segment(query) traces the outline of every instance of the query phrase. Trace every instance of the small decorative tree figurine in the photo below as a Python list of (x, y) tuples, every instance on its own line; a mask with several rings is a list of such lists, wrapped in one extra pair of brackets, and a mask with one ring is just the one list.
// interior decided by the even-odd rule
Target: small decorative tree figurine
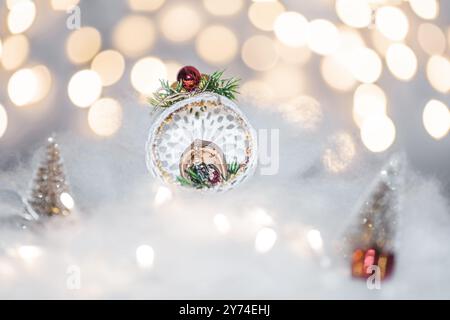
[(68, 188), (66, 181), (61, 157), (59, 147), (54, 138), (55, 137), (49, 137), (46, 149), (46, 155), (41, 165), (37, 170), (36, 175), (29, 200), (29, 205), (39, 217), (50, 216), (65, 216), (69, 215), (74, 205), (73, 199), (68, 192)]

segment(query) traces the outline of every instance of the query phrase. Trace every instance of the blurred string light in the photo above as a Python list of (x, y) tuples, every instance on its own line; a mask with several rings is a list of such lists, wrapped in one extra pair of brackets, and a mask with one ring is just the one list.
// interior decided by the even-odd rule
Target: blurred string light
[(100, 136), (106, 137), (112, 135), (118, 131), (122, 124), (122, 108), (120, 104), (116, 100), (109, 98), (103, 98), (98, 100), (93, 104), (89, 110), (88, 117), (88, 123), (90, 127), (94, 133)]
[(275, 45), (279, 56), (284, 62), (297, 65), (303, 65), (307, 63), (310, 59), (312, 54), (310, 50), (306, 46), (296, 47), (292, 47), (277, 41)]
[(333, 135), (329, 140), (329, 145), (324, 151), (322, 158), (322, 162), (325, 168), (330, 172), (337, 173), (345, 171), (351, 164), (356, 154), (356, 150), (354, 142), (352, 137), (348, 133), (342, 132)]
[(255, 240), (255, 248), (257, 252), (261, 253), (265, 253), (271, 250), (273, 247), (277, 239), (277, 235), (275, 231), (271, 228), (265, 227), (258, 231)]
[(335, 52), (339, 45), (339, 34), (338, 30), (334, 24), (327, 20), (321, 19), (317, 19), (310, 22), (308, 28), (308, 47), (314, 52), (320, 55), (327, 55)]
[(165, 0), (128, 0), (128, 2), (130, 9), (137, 11), (145, 11), (150, 12), (155, 11), (158, 9), (164, 4)]
[(450, 112), (448, 108), (445, 104), (440, 101), (436, 100), (430, 100), (426, 105), (423, 112), (423, 123), (426, 130), (433, 138), (437, 140), (442, 138), (446, 136), (450, 129)]
[(427, 77), (429, 81), (433, 88), (440, 92), (445, 93), (450, 92), (450, 61), (445, 57), (438, 55), (432, 55), (428, 61), (426, 67), (426, 71)]
[(242, 47), (241, 55), (243, 60), (246, 65), (252, 69), (259, 71), (269, 70), (276, 64), (278, 57), (277, 49), (272, 39), (266, 36), (261, 35), (253, 36), (246, 40)]
[[(285, 11), (285, 7), (281, 3), (277, 1), (259, 1), (251, 4), (248, 11), (248, 16), (251, 23), (257, 28), (264, 31), (269, 31), (273, 30), (274, 23), (276, 19), (281, 13)], [(290, 34), (294, 33), (292, 30)]]
[(423, 23), (419, 25), (417, 36), (418, 38), (418, 42), (420, 46), (427, 54), (432, 55), (439, 55), (444, 53), (446, 46), (446, 38), (444, 32), (437, 26), (431, 23)]
[(130, 15), (121, 19), (114, 29), (112, 38), (114, 46), (121, 52), (127, 56), (134, 58), (139, 56), (151, 49), (155, 42), (156, 38), (156, 32), (154, 24), (150, 19), (144, 16), (134, 15)]
[(438, 16), (439, 12), (439, 2), (436, 0), (408, 0), (412, 10), (413, 10), (415, 14), (421, 18), (429, 20), (434, 19)]
[(20, 1), (15, 1), (10, 8), (7, 18), (7, 23), (9, 31), (13, 34), (16, 34), (24, 32), (31, 27), (35, 19), (36, 15), (36, 7), (33, 1), (29, 0), (22, 0)]
[(355, 91), (353, 98), (353, 117), (356, 124), (360, 127), (365, 120), (373, 116), (381, 116), (386, 114), (387, 99), (383, 90), (378, 86), (374, 84), (361, 84)]
[(121, 79), (123, 75), (125, 68), (125, 60), (121, 53), (117, 51), (113, 50), (107, 50), (99, 53), (94, 59), (91, 64), (91, 69), (98, 73), (101, 79), (103, 86), (108, 86), (112, 85)]
[(402, 10), (396, 7), (390, 6), (384, 6), (376, 10), (375, 19), (376, 26), (379, 31), (390, 40), (397, 41), (403, 40), (406, 36), (408, 32), (409, 28), (409, 24), (408, 20), (406, 16)]
[(229, 16), (233, 15), (237, 13), (242, 9), (244, 4), (244, 0), (203, 0), (204, 5), (207, 11), (210, 13), (214, 15), (221, 16)]
[(163, 186), (158, 187), (158, 188), (154, 198), (154, 205), (156, 206), (160, 206), (170, 201), (173, 197), (172, 192), (169, 188), (164, 186)]
[(366, 148), (373, 152), (381, 152), (387, 150), (391, 146), (395, 139), (396, 134), (395, 125), (389, 117), (385, 115), (376, 115), (368, 117), (364, 120), (361, 126), (361, 137), (362, 141)]
[(223, 214), (216, 214), (214, 217), (213, 221), (216, 228), (221, 234), (226, 234), (230, 232), (231, 226), (230, 222), (227, 216)]
[(238, 41), (233, 31), (222, 25), (213, 25), (207, 27), (200, 32), (196, 40), (196, 49), (199, 56), (209, 63), (214, 64), (225, 64), (232, 60), (238, 51)]
[(388, 49), (386, 53), (386, 60), (388, 68), (394, 76), (398, 79), (403, 81), (407, 81), (411, 79), (415, 74), (417, 70), (417, 64), (418, 66), (417, 58), (413, 50), (404, 44), (402, 43), (393, 43)]
[(152, 247), (148, 245), (144, 244), (137, 247), (136, 252), (136, 261), (138, 266), (143, 269), (147, 269), (152, 267), (154, 262), (154, 251)]
[(3, 136), (6, 131), (8, 124), (8, 117), (5, 109), (0, 103), (0, 138)]
[(51, 0), (50, 2), (53, 10), (61, 11), (65, 11), (77, 5), (78, 5), (80, 0)]
[(336, 0), (336, 11), (338, 16), (343, 22), (349, 26), (356, 28), (362, 28), (366, 27), (370, 25), (372, 21), (372, 9), (370, 5), (367, 1), (361, 0)]
[(69, 36), (66, 43), (66, 49), (69, 60), (73, 63), (77, 64), (81, 64), (90, 61), (99, 51), (101, 47), (102, 43), (101, 35), (99, 31), (92, 27), (83, 27), (79, 29), (72, 32)]
[(69, 97), (73, 104), (79, 107), (84, 108), (88, 107), (94, 103), (100, 96), (102, 92), (102, 84), (100, 76), (94, 71), (90, 70), (81, 70), (74, 74), (70, 80), (68, 86), (68, 93)]
[(382, 70), (382, 63), (380, 58), (377, 53), (373, 50), (369, 48), (365, 47), (361, 47), (356, 49), (352, 51), (351, 58), (351, 62), (350, 69), (355, 79), (361, 82), (366, 83), (372, 83), (377, 81), (381, 74)]
[(299, 13), (295, 12), (284, 12), (279, 14), (274, 22), (273, 26), (275, 34), (279, 41), (284, 44), (291, 47), (300, 47), (305, 45), (308, 39), (308, 22), (304, 16)]
[(286, 121), (290, 122), (295, 124), (305, 131), (315, 131), (322, 122), (323, 114), (319, 102), (315, 99), (309, 96), (302, 95), (289, 100), (287, 103), (281, 105), (281, 111)]
[(159, 59), (155, 57), (146, 57), (136, 62), (131, 71), (131, 82), (133, 86), (136, 90), (142, 94), (149, 96), (160, 87), (159, 79), (167, 79), (167, 71), (165, 66), (163, 62)]
[(13, 70), (18, 68), (25, 62), (28, 57), (30, 48), (28, 40), (26, 36), (22, 35), (14, 35), (4, 39), (3, 44), (1, 61), (4, 69), (7, 70)]
[(160, 21), (160, 28), (163, 35), (169, 40), (173, 42), (185, 42), (190, 40), (197, 34), (200, 29), (202, 25), (202, 21), (197, 11), (193, 8), (189, 6), (182, 5), (178, 5), (169, 8), (163, 12)]
[(12, 102), (17, 106), (26, 106), (40, 101), (45, 98), (50, 90), (52, 81), (50, 72), (46, 66), (42, 65), (38, 65), (32, 68), (20, 69), (12, 75), (8, 83), (8, 94)]

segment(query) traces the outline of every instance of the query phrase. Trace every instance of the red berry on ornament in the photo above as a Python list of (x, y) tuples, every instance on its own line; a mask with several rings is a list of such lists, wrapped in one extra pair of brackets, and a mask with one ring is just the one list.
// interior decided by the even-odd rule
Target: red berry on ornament
[(201, 73), (195, 67), (191, 66), (186, 66), (182, 68), (181, 68), (177, 76), (177, 81), (181, 81), (182, 83), (183, 88), (187, 90), (187, 91), (191, 91), (197, 88), (200, 82), (201, 77)]

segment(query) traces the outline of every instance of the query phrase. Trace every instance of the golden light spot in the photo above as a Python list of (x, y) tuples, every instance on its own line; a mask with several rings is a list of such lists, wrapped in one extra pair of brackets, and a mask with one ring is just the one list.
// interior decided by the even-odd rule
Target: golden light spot
[(432, 55), (428, 61), (426, 68), (427, 77), (432, 87), (438, 91), (443, 93), (447, 93), (450, 89), (450, 61), (446, 58), (442, 56), (436, 55)]
[(5, 109), (0, 103), (0, 138), (3, 136), (7, 128), (8, 124), (8, 117)]
[(73, 104), (79, 107), (83, 108), (88, 107), (94, 103), (100, 96), (102, 91), (102, 84), (100, 76), (94, 71), (90, 70), (81, 70), (73, 75), (69, 82), (68, 87), (68, 93), (69, 97)]
[(290, 100), (286, 103), (281, 106), (281, 111), (284, 118), (288, 121), (297, 125), (301, 128), (306, 131), (315, 131), (318, 127), (322, 121), (323, 115), (319, 102), (315, 99), (311, 97), (307, 96), (300, 96)]
[(387, 65), (392, 74), (397, 78), (401, 80), (406, 81), (410, 80), (415, 74), (417, 70), (417, 58), (415, 54), (412, 49), (405, 45), (401, 43), (395, 43), (390, 46), (387, 51), (386, 55), (386, 59)]
[(237, 13), (242, 9), (244, 2), (243, 0), (229, 0), (225, 1), (221, 0), (203, 0), (204, 5), (207, 11), (214, 15), (223, 16), (228, 16), (233, 15)]
[(381, 74), (382, 70), (382, 63), (380, 58), (376, 52), (368, 48), (362, 47), (354, 50), (351, 55), (351, 62), (350, 69), (354, 77), (358, 80), (365, 83), (372, 83), (378, 80)]
[(366, 27), (371, 23), (372, 17), (372, 10), (368, 2), (359, 0), (336, 0), (336, 11), (339, 18), (346, 24), (352, 27), (358, 28), (362, 28)]
[(321, 55), (328, 55), (336, 51), (339, 45), (340, 38), (339, 37), (339, 33), (335, 25), (329, 21), (321, 19), (310, 21), (309, 26), (308, 47), (314, 52)]
[(274, 66), (277, 60), (278, 56), (276, 48), (273, 40), (266, 36), (261, 35), (257, 35), (252, 37), (245, 41), (244, 46), (243, 44), (241, 55), (242, 55), (242, 59), (247, 66), (255, 70), (260, 71), (268, 70)]
[(418, 16), (424, 19), (430, 20), (436, 18), (439, 13), (439, 2), (436, 0), (409, 0), (409, 5), (410, 3), (411, 8), (415, 13)]
[(14, 35), (5, 39), (3, 43), (2, 57), (1, 61), (4, 69), (9, 70), (13, 70), (21, 66), (25, 61), (28, 57), (29, 53), (29, 43), (27, 38), (23, 35)]
[(112, 50), (107, 50), (99, 53), (93, 60), (91, 65), (91, 69), (98, 73), (102, 81), (103, 86), (109, 86), (119, 81), (122, 76), (124, 72), (125, 66), (125, 61), (123, 56), (119, 52)]
[(53, 9), (54, 10), (61, 11), (65, 11), (79, 4), (79, 0), (51, 0), (51, 6)]
[(333, 135), (330, 139), (328, 143), (329, 146), (325, 149), (322, 158), (322, 162), (325, 168), (330, 172), (337, 173), (345, 171), (350, 165), (355, 157), (356, 151), (355, 145), (352, 136), (345, 132), (341, 132)]
[(434, 139), (438, 140), (446, 136), (450, 129), (450, 112), (448, 108), (445, 104), (440, 101), (436, 100), (430, 100), (426, 105), (423, 112), (423, 123), (426, 130)]
[(90, 127), (94, 133), (100, 136), (104, 137), (113, 135), (121, 127), (122, 123), (122, 108), (120, 104), (115, 100), (110, 98), (103, 98), (98, 100), (93, 104), (89, 110), (88, 117), (88, 122)]
[(312, 54), (309, 48), (305, 46), (298, 47), (294, 47), (288, 46), (280, 42), (277, 42), (276, 45), (277, 50), (280, 57), (282, 59), (286, 62), (292, 64), (304, 65), (306, 63), (310, 60)]
[(269, 1), (271, 2), (265, 1), (267, 2), (255, 2), (250, 5), (248, 12), (248, 16), (252, 24), (257, 28), (261, 30), (268, 31), (273, 30), (274, 21), (281, 13), (285, 11), (284, 6), (280, 2), (276, 1)]
[(8, 85), (8, 94), (11, 101), (17, 106), (24, 106), (32, 103), (37, 94), (38, 90), (38, 80), (35, 74), (30, 68), (18, 70), (14, 73), (9, 80)]
[(385, 36), (389, 39), (395, 41), (403, 40), (406, 36), (408, 32), (409, 28), (409, 24), (408, 20), (406, 16), (402, 10), (396, 7), (390, 6), (385, 6), (377, 9), (375, 17), (375, 21), (377, 29)]
[(164, 36), (169, 40), (175, 42), (183, 42), (187, 41), (191, 39), (197, 34), (200, 29), (202, 25), (201, 18), (198, 13), (195, 9), (188, 6), (182, 5), (178, 5), (170, 8), (164, 12), (163, 12), (160, 23), (161, 30)]
[(433, 24), (429, 23), (422, 23), (418, 29), (418, 42), (421, 47), (427, 54), (432, 55), (439, 55), (444, 53), (446, 45), (446, 38), (444, 32), (437, 26)]
[(305, 45), (307, 41), (308, 37), (308, 22), (304, 16), (296, 12), (282, 12), (276, 19), (273, 25), (274, 31), (276, 36), (280, 42), (288, 46), (293, 47), (300, 47)]
[(383, 116), (386, 112), (387, 99), (383, 90), (378, 86), (374, 84), (361, 84), (355, 91), (353, 98), (353, 118), (356, 124), (360, 127), (364, 121), (364, 120), (373, 116)]
[(113, 33), (113, 44), (118, 50), (127, 56), (134, 58), (141, 55), (150, 50), (154, 43), (156, 38), (156, 31), (153, 22), (145, 16), (131, 15), (123, 18), (115, 27)]
[(146, 57), (136, 62), (132, 69), (131, 74), (131, 82), (133, 86), (136, 90), (142, 94), (149, 96), (160, 87), (160, 79), (167, 79), (167, 71), (165, 66), (161, 60), (157, 58), (153, 57)]
[(51, 88), (52, 82), (52, 77), (50, 72), (48, 68), (44, 65), (37, 65), (31, 69), (35, 76), (37, 81), (37, 86), (35, 94), (31, 102), (34, 103), (38, 102), (44, 99), (48, 94)]
[(129, 7), (133, 10), (138, 11), (147, 11), (149, 12), (154, 11), (158, 9), (164, 4), (165, 0), (128, 0)]
[(381, 152), (387, 150), (391, 146), (395, 139), (396, 132), (394, 124), (390, 118), (385, 115), (378, 115), (369, 117), (362, 123), (361, 130), (361, 138), (363, 143), (367, 149), (373, 152)]
[(232, 60), (236, 54), (238, 49), (238, 41), (234, 33), (229, 29), (223, 26), (218, 25), (214, 25), (203, 29), (196, 39), (196, 49), (201, 58), (207, 62), (213, 64), (224, 64)]
[(8, 14), (7, 19), (7, 23), (9, 31), (13, 34), (17, 34), (25, 31), (30, 28), (33, 23), (35, 19), (36, 13), (36, 7), (33, 1), (27, 0), (21, 0), (23, 1), (18, 1), (12, 5)]
[(332, 88), (342, 91), (348, 91), (352, 89), (356, 83), (355, 79), (349, 69), (347, 64), (342, 61), (333, 55), (323, 57), (321, 64), (321, 74), (326, 83)]
[(100, 34), (98, 30), (92, 27), (83, 27), (79, 29), (72, 32), (68, 38), (66, 44), (66, 48), (67, 54), (71, 62), (77, 64), (81, 64), (87, 62), (93, 58), (97, 54), (101, 47), (102, 42)]

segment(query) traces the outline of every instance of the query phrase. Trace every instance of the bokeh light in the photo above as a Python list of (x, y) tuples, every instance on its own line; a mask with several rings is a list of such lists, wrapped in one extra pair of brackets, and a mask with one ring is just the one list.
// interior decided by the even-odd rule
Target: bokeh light
[(446, 136), (450, 129), (450, 112), (447, 106), (443, 102), (436, 100), (430, 100), (426, 105), (424, 109), (422, 117), (424, 126), (426, 130), (433, 138), (437, 140), (442, 138)]
[(100, 136), (106, 137), (112, 135), (118, 131), (122, 124), (122, 108), (120, 104), (115, 100), (110, 98), (103, 98), (98, 100), (93, 104), (89, 110), (88, 117), (88, 123), (90, 127), (94, 133)]
[(385, 94), (383, 90), (378, 86), (374, 84), (361, 84), (355, 91), (353, 98), (353, 118), (356, 124), (360, 127), (365, 119), (375, 116), (380, 116), (385, 115), (387, 106), (387, 99)]
[(386, 55), (387, 50), (392, 43), (394, 43), (393, 41), (387, 38), (376, 29), (373, 29), (371, 33), (371, 38), (374, 49), (382, 56)]
[(207, 11), (214, 15), (221, 16), (228, 16), (233, 15), (237, 13), (242, 9), (244, 2), (244, 0), (228, 0), (224, 1), (222, 0), (203, 0), (204, 5)]
[(1, 63), (1, 59), (3, 50), (3, 43), (1, 37), (0, 40), (0, 61)]
[(307, 63), (311, 59), (312, 54), (309, 48), (305, 46), (298, 47), (294, 47), (290, 46), (284, 44), (277, 40), (276, 45), (277, 51), (279, 56), (284, 62), (292, 64), (303, 65)]
[(295, 97), (306, 90), (306, 82), (302, 73), (297, 70), (291, 66), (287, 64), (277, 64), (277, 66), (266, 72), (261, 80), (265, 82), (272, 90), (275, 99), (291, 98)]
[(67, 40), (66, 47), (67, 54), (71, 62), (77, 64), (81, 64), (89, 61), (97, 54), (101, 47), (102, 43), (101, 36), (100, 32), (96, 29), (92, 27), (83, 27), (79, 29), (74, 31), (70, 35)]
[(378, 80), (381, 74), (382, 70), (382, 63), (380, 58), (376, 52), (370, 48), (362, 47), (354, 50), (351, 55), (351, 62), (350, 69), (354, 77), (359, 81), (365, 83), (372, 83)]
[(180, 5), (178, 6), (174, 6), (163, 12), (160, 23), (160, 28), (164, 36), (169, 40), (175, 42), (183, 42), (187, 41), (191, 39), (197, 34), (200, 29), (202, 25), (201, 18), (195, 9), (188, 6)]
[(417, 70), (417, 58), (413, 50), (404, 44), (400, 43), (393, 43), (388, 49), (386, 53), (386, 62), (389, 69), (393, 75), (397, 78), (401, 80), (406, 81), (410, 80), (415, 74)]
[(130, 9), (137, 11), (145, 11), (150, 12), (154, 11), (158, 9), (164, 4), (165, 0), (128, 0), (128, 2)]
[(365, 119), (361, 126), (361, 138), (363, 143), (367, 149), (373, 152), (381, 152), (387, 150), (391, 146), (395, 139), (396, 133), (395, 125), (390, 118), (385, 115), (378, 115), (374, 116), (371, 116)]
[(73, 197), (68, 193), (67, 192), (63, 192), (62, 194), (61, 192), (60, 199), (61, 203), (68, 209), (71, 210), (74, 208), (75, 204)]
[(325, 56), (322, 60), (320, 68), (322, 77), (329, 86), (334, 89), (342, 91), (347, 91), (351, 90), (354, 86), (356, 82), (354, 77), (350, 71), (347, 64), (344, 63), (339, 59), (333, 55)]
[(275, 243), (277, 239), (277, 235), (275, 231), (271, 228), (266, 227), (259, 230), (256, 236), (255, 243), (255, 248), (257, 252), (261, 253), (265, 253), (271, 250)]
[(177, 79), (177, 75), (179, 71), (183, 66), (182, 64), (176, 61), (171, 61), (173, 60), (169, 61), (166, 61), (165, 64), (167, 72), (167, 78), (170, 83), (172, 83), (176, 81)]
[(409, 3), (412, 9), (416, 15), (424, 19), (428, 19), (428, 20), (436, 18), (439, 12), (439, 2), (436, 0), (409, 0)]
[(333, 135), (329, 138), (328, 147), (324, 151), (322, 158), (322, 162), (325, 168), (329, 171), (333, 173), (337, 173), (345, 171), (351, 164), (355, 156), (356, 152), (355, 144), (351, 135), (347, 133), (343, 132), (338, 133)]
[(327, 55), (335, 52), (339, 45), (340, 38), (338, 30), (334, 24), (327, 20), (321, 19), (310, 21), (308, 31), (308, 47), (314, 52), (321, 55)]
[(156, 31), (153, 22), (148, 18), (144, 16), (135, 15), (131, 15), (123, 18), (115, 27), (113, 33), (113, 44), (118, 50), (127, 56), (132, 58), (140, 56), (149, 50), (153, 45), (156, 39)]
[(17, 253), (18, 255), (25, 263), (30, 264), (34, 263), (35, 261), (43, 255), (43, 251), (40, 247), (32, 245), (22, 245), (17, 249)]
[(173, 197), (172, 192), (169, 188), (164, 186), (159, 186), (154, 198), (154, 205), (156, 206), (160, 206), (170, 201)]
[(336, 11), (338, 16), (343, 22), (349, 26), (357, 28), (362, 28), (366, 27), (371, 23), (372, 19), (372, 9), (367, 1), (357, 0), (336, 0)]
[(107, 50), (99, 53), (93, 60), (91, 65), (91, 69), (98, 73), (102, 81), (103, 86), (109, 86), (119, 81), (123, 74), (125, 69), (125, 62), (124, 57), (117, 51), (111, 50)]
[(426, 68), (427, 77), (429, 81), (433, 88), (440, 92), (445, 93), (450, 92), (450, 61), (446, 58), (442, 56), (436, 55), (432, 55), (428, 61)]
[(242, 59), (247, 66), (255, 70), (260, 71), (268, 70), (274, 66), (276, 62), (278, 57), (277, 50), (275, 46), (274, 41), (270, 38), (266, 36), (260, 35), (256, 35), (246, 40), (243, 46), (241, 51)]
[(9, 80), (8, 85), (8, 94), (11, 101), (17, 106), (24, 106), (32, 103), (36, 96), (38, 91), (38, 80), (34, 72), (31, 69), (27, 68), (25, 69), (21, 69), (17, 71), (13, 74)]
[(166, 68), (164, 64), (160, 59), (153, 57), (146, 57), (136, 62), (132, 69), (131, 74), (131, 82), (133, 86), (136, 90), (142, 94), (146, 95), (150, 95), (160, 87), (160, 79), (167, 79), (167, 72)]
[(224, 26), (218, 25), (212, 25), (202, 30), (196, 40), (196, 49), (201, 58), (207, 62), (213, 64), (224, 64), (232, 60), (236, 54), (238, 49), (238, 41), (235, 35), (231, 30)]
[(307, 41), (308, 37), (308, 22), (304, 16), (299, 13), (295, 12), (282, 12), (276, 19), (273, 26), (275, 34), (279, 41), (284, 44), (291, 47), (299, 47), (305, 45)]
[(0, 138), (3, 136), (6, 131), (8, 124), (8, 117), (5, 109), (0, 103)]
[(248, 16), (251, 22), (255, 27), (264, 31), (269, 31), (273, 30), (273, 26), (276, 19), (281, 13), (285, 11), (284, 6), (280, 2), (276, 1), (265, 1), (263, 2), (255, 2), (250, 5), (248, 12)]
[(313, 250), (318, 251), (320, 252), (323, 248), (323, 242), (322, 237), (320, 231), (315, 229), (312, 229), (307, 232), (307, 239), (309, 244)]
[(406, 16), (401, 9), (391, 6), (385, 6), (377, 9), (375, 17), (375, 21), (377, 29), (385, 36), (389, 39), (395, 41), (403, 40), (406, 36), (408, 32), (409, 28), (409, 24), (408, 20)]
[(5, 70), (13, 70), (21, 66), (25, 62), (28, 57), (29, 53), (29, 42), (25, 35), (14, 35), (4, 39), (3, 45), (1, 61), (3, 66)]
[(275, 95), (273, 89), (269, 84), (264, 81), (260, 80), (250, 80), (243, 83), (240, 90), (241, 96), (244, 99), (253, 103), (257, 106), (263, 108), (269, 105), (273, 100)]
[(136, 261), (138, 266), (143, 269), (147, 269), (152, 267), (154, 262), (154, 251), (152, 247), (148, 245), (144, 244), (145, 245), (140, 245), (136, 250)]
[(431, 23), (423, 23), (419, 25), (417, 36), (418, 36), (418, 41), (420, 46), (427, 54), (432, 55), (439, 55), (444, 53), (446, 46), (446, 37), (443, 31), (437, 26)]
[(33, 1), (29, 0), (21, 0), (23, 1), (18, 1), (13, 4), (8, 14), (7, 19), (7, 23), (9, 31), (13, 34), (21, 33), (25, 31), (30, 28), (34, 21), (36, 16), (36, 7)]
[(287, 103), (281, 105), (281, 111), (286, 121), (290, 122), (295, 124), (305, 131), (313, 131), (318, 128), (322, 121), (323, 115), (321, 107), (319, 102), (315, 99), (309, 96), (302, 95), (289, 100)]
[(36, 88), (34, 97), (33, 97), (31, 102), (34, 103), (38, 102), (44, 99), (48, 94), (51, 88), (52, 84), (52, 77), (50, 72), (48, 68), (44, 65), (38, 65), (31, 68), (32, 72), (33, 72), (37, 82), (37, 86)]
[(73, 75), (69, 82), (68, 87), (68, 93), (69, 97), (73, 104), (79, 107), (83, 108), (88, 107), (94, 103), (100, 96), (102, 91), (102, 84), (100, 76), (94, 71), (90, 70), (81, 70)]
[(80, 0), (51, 0), (51, 7), (55, 10), (61, 11), (65, 11), (77, 5), (79, 5), (78, 4)]
[(223, 214), (216, 214), (214, 217), (213, 221), (215, 226), (217, 229), (221, 234), (228, 234), (231, 228), (230, 222), (228, 218), (228, 217)]

